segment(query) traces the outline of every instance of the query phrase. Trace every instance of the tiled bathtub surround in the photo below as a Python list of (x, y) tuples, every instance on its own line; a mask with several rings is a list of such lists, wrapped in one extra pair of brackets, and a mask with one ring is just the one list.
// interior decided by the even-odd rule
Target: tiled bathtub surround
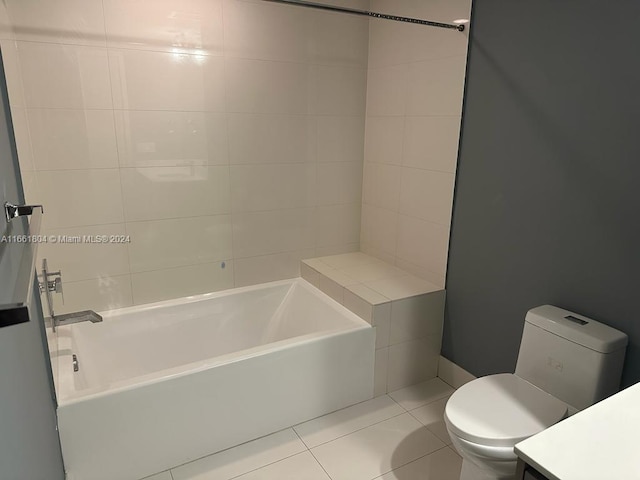
[(439, 287), (368, 255), (358, 252), (303, 260), (301, 267), (302, 277), (376, 327), (376, 346), (374, 395), (379, 395), (435, 377), (437, 373), (441, 346), (445, 291)]
[[(57, 313), (88, 308), (101, 310), (298, 276), (300, 258), (359, 250), (364, 126), (369, 22), (365, 19), (251, 0), (169, 0), (146, 2), (135, 0), (6, 0), (6, 15), (0, 19), (2, 46), (22, 171), (28, 200), (45, 204), (44, 230), (47, 235), (129, 235), (132, 243), (103, 245), (43, 245), (41, 252), (54, 270), (62, 269), (66, 304), (56, 295)], [(343, 1), (350, 6), (367, 8), (368, 0)]]
[[(442, 287), (445, 280), (449, 230), (458, 145), (468, 33), (389, 22), (371, 21), (370, 28), (362, 217), (361, 250), (371, 254)], [(426, 1), (416, 0), (372, 0), (370, 9), (394, 14), (446, 22), (470, 17), (471, 0)]]

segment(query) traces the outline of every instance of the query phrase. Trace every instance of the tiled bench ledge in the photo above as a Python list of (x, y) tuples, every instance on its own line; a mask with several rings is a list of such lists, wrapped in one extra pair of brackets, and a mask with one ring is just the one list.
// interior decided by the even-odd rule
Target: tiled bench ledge
[(379, 395), (436, 377), (441, 344), (445, 293), (444, 289), (412, 275), (378, 259), (362, 253), (352, 253), (301, 260), (301, 276), (328, 295), (371, 324), (376, 330), (375, 386), (373, 395)]

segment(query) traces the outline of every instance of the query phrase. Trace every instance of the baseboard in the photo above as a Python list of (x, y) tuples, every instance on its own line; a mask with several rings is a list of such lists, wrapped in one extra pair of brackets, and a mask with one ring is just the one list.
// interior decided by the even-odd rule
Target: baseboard
[(438, 377), (448, 384), (457, 389), (461, 386), (478, 377), (476, 377), (459, 366), (442, 356), (440, 356), (438, 366)]

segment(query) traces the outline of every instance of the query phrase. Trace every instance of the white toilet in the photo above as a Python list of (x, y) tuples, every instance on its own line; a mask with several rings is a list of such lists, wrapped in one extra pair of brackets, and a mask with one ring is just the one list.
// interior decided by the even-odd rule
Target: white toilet
[(566, 417), (597, 402), (618, 391), (627, 342), (625, 334), (608, 326), (577, 314), (549, 305), (533, 308), (527, 313), (515, 373), (491, 375), (474, 380), (460, 387), (448, 400), (445, 410), (445, 422), (454, 446), (464, 460), (460, 480), (505, 480), (514, 478), (516, 466), (515, 444), (545, 429)]

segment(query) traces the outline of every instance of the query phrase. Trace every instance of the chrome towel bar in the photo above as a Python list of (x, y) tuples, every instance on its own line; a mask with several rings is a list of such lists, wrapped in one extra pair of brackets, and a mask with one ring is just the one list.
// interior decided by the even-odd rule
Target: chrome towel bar
[[(41, 205), (15, 205), (8, 202), (4, 204), (7, 223), (7, 230), (3, 233), (2, 242), (0, 242), (0, 253), (7, 258), (12, 258), (11, 262), (15, 267), (15, 274), (12, 278), (11, 285), (4, 286), (0, 296), (0, 327), (28, 322), (30, 318), (29, 310), (31, 303), (35, 281), (35, 265), (38, 242), (31, 240), (35, 237), (39, 236), (43, 209)], [(23, 220), (18, 222), (14, 219), (31, 215), (30, 221)], [(5, 238), (17, 238), (19, 241), (6, 241)]]
[(33, 214), (34, 209), (40, 208), (42, 214), (44, 211), (42, 205), (15, 205), (9, 202), (5, 202), (4, 209), (5, 207), (5, 217), (8, 223), (15, 218), (22, 216), (27, 216)]

